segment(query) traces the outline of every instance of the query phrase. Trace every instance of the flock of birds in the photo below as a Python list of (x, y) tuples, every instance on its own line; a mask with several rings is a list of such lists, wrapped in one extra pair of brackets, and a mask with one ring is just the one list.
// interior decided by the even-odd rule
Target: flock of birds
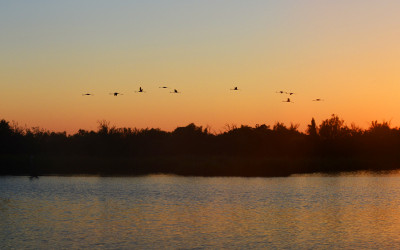
[[(282, 94), (287, 94), (291, 96), (292, 95), (296, 93), (292, 92), (288, 92), (284, 91), (280, 90), (282, 91), (278, 91), (275, 93)], [(281, 102), (293, 103), (290, 98), (285, 99), (287, 100), (285, 100)], [(319, 102), (324, 100), (320, 98), (318, 98), (311, 101), (314, 101)]]
[[(276, 91), (276, 93), (281, 94), (286, 94), (290, 96), (294, 95), (296, 93), (292, 92), (288, 92), (280, 90), (281, 91)], [(114, 96), (123, 95), (123, 93), (117, 92), (112, 92), (114, 93), (109, 93), (109, 94)], [(146, 93), (142, 87), (141, 88), (140, 86), (138, 91), (135, 91), (135, 93)], [(289, 103), (294, 103), (290, 98), (286, 98), (288, 99), (282, 101), (282, 102)], [(176, 89), (172, 89), (174, 90), (169, 93), (176, 94), (182, 93)], [(89, 93), (85, 93), (81, 95), (84, 96), (92, 96), (95, 94)], [(236, 91), (242, 90), (237, 87), (233, 87), (235, 88), (232, 88), (229, 90)], [(319, 98), (318, 98), (311, 101), (313, 101), (319, 102), (324, 100)], [(168, 87), (166, 86), (162, 86), (158, 88), (168, 89)]]
[[(109, 94), (114, 96), (123, 95), (123, 93), (117, 92), (112, 92), (114, 93), (109, 93)], [(140, 86), (138, 91), (135, 91), (135, 93), (146, 93), (142, 87), (141, 88)], [(82, 96), (94, 96), (94, 94), (90, 93), (86, 93), (82, 94)], [(182, 93), (180, 92), (176, 89), (169, 93), (171, 93), (175, 94)], [(162, 86), (160, 87), (159, 88), (167, 89), (169, 87), (164, 86)]]

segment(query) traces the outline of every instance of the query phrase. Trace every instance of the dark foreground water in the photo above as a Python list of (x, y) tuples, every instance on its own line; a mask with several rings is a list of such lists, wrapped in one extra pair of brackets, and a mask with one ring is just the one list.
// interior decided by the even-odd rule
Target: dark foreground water
[(157, 176), (120, 178), (80, 177), (42, 177), (32, 180), (26, 177), (0, 177), (0, 249), (17, 248), (135, 248), (144, 249), (175, 248), (330, 248), (383, 248), (394, 249), (400, 247), (400, 175), (394, 174), (377, 176), (357, 174), (349, 176), (303, 176), (283, 178), (216, 178)]

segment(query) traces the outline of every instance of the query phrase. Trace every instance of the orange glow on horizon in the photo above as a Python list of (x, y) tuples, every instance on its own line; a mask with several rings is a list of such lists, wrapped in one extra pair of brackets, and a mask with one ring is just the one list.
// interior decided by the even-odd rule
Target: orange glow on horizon
[[(17, 122), (22, 126), (38, 126), (47, 130), (75, 133), (79, 129), (96, 130), (98, 120), (106, 120), (118, 127), (157, 128), (169, 131), (192, 122), (200, 126), (209, 126), (217, 133), (225, 129), (226, 124), (246, 125), (265, 124), (273, 126), (276, 122), (299, 124), (303, 132), (313, 116), (318, 123), (335, 113), (348, 124), (354, 123), (362, 128), (367, 128), (372, 120), (390, 121), (393, 127), (400, 126), (398, 115), (400, 84), (400, 74), (397, 68), (400, 62), (400, 34), (398, 30), (400, 2), (393, 2), (382, 4), (372, 1), (345, 3), (323, 3), (314, 1), (282, 3), (255, 2), (247, 3), (220, 1), (211, 7), (209, 3), (187, 3), (182, 7), (177, 2), (131, 3), (117, 1), (113, 3), (104, 2), (78, 8), (73, 3), (43, 4), (39, 7), (31, 3), (7, 3), (0, 11), (2, 26), (0, 69), (0, 119)], [(282, 103), (289, 96), (277, 94), (279, 90), (295, 92), (290, 98), (294, 103)], [(168, 92), (175, 88), (183, 93), (174, 95)], [(115, 91), (125, 94), (117, 97), (108, 94)], [(237, 85), (242, 91), (235, 92), (229, 90)], [(141, 86), (147, 93), (134, 93)], [(159, 89), (166, 84), (171, 89)], [(95, 96), (81, 96), (87, 92)], [(323, 102), (312, 102), (319, 97)]]

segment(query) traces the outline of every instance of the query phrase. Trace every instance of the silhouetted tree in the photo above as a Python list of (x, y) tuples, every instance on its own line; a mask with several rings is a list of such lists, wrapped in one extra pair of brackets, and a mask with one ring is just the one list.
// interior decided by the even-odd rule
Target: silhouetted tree
[(376, 136), (382, 137), (389, 136), (391, 133), (390, 122), (385, 122), (379, 123), (375, 120), (376, 121), (372, 121), (370, 126), (367, 132)]
[(314, 118), (312, 118), (311, 123), (312, 124), (309, 124), (306, 131), (308, 135), (312, 137), (312, 138), (316, 138), (318, 135), (316, 123)]
[(13, 132), (10, 127), (9, 122), (5, 121), (7, 120), (2, 119), (0, 122), (0, 136), (9, 135)]
[(330, 119), (327, 119), (323, 121), (319, 127), (319, 135), (322, 139), (327, 140), (333, 140), (342, 137), (346, 135), (348, 131), (348, 127), (344, 125), (344, 120), (340, 119), (337, 115), (333, 114), (332, 114)]

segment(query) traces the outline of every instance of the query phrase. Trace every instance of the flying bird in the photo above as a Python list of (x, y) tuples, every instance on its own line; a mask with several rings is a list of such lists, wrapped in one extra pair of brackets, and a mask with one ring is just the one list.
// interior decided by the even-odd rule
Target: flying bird
[(291, 95), (296, 94), (292, 92), (287, 92), (285, 93)]
[(232, 89), (229, 90), (234, 90), (235, 91), (239, 90), (238, 87), (235, 87)]
[(139, 91), (134, 91), (137, 93), (144, 93), (144, 90), (140, 87), (139, 86)]
[(293, 103), (295, 103), (291, 101), (290, 98), (287, 98), (287, 100), (281, 102)]
[(323, 99), (316, 98), (318, 99), (311, 100), (314, 101), (318, 101), (316, 102), (323, 101)]
[(109, 94), (115, 96), (122, 95), (124, 94), (118, 92), (113, 92), (115, 93), (111, 93)]
[(93, 96), (93, 94), (89, 93), (86, 93), (82, 94), (82, 96)]
[(169, 92), (172, 93), (182, 93), (180, 92), (176, 89), (175, 88), (173, 92)]
[(276, 91), (276, 93), (283, 94), (287, 92), (281, 91)]
[(166, 86), (162, 86), (158, 88), (162, 88), (165, 89), (169, 87)]

